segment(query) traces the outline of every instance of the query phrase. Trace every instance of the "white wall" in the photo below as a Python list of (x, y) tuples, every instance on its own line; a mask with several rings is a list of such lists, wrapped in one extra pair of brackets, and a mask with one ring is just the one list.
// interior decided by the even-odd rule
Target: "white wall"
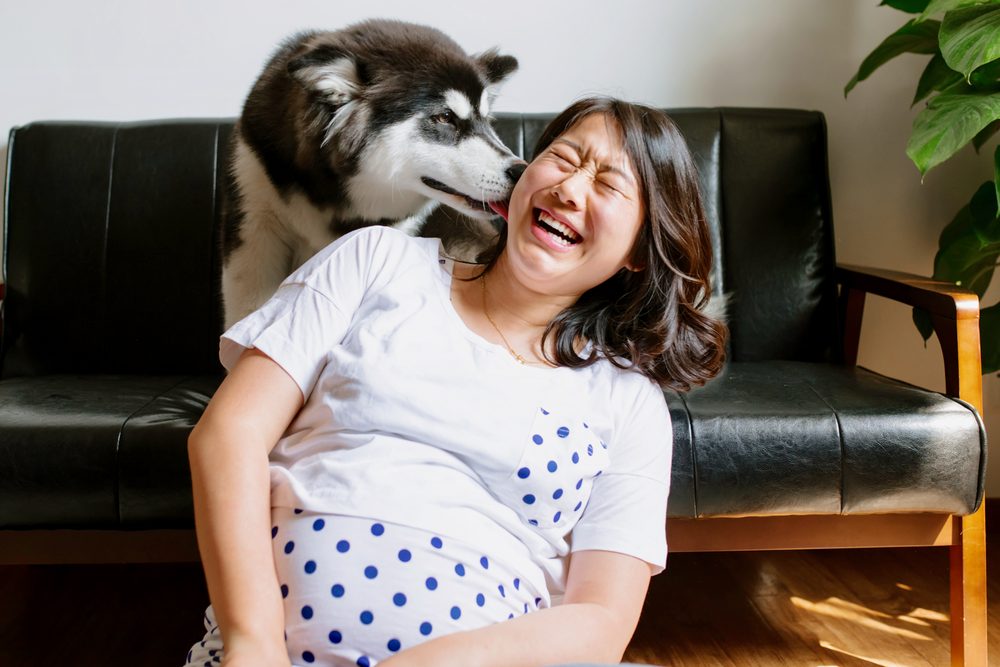
[[(603, 92), (661, 106), (787, 106), (822, 110), (829, 123), (831, 172), (839, 261), (929, 274), (939, 232), (989, 172), (993, 143), (978, 157), (970, 150), (929, 174), (924, 184), (903, 151), (914, 114), (908, 107), (925, 58), (904, 55), (863, 83), (845, 100), (841, 91), (865, 55), (905, 20), (902, 14), (869, 0), (586, 0), (544, 1), (507, 0), (502, 9), (495, 3), (390, 0), (270, 2), (243, 0), (153, 2), (116, 0), (84, 3), (67, 0), (7, 1), (0, 5), (0, 131), (37, 119), (135, 119), (196, 116), (235, 116), (260, 66), (283, 36), (304, 28), (337, 28), (358, 19), (381, 16), (428, 23), (446, 31), (471, 52), (497, 45), (520, 59), (521, 69), (504, 89), (497, 110), (554, 112), (585, 93)], [(905, 308), (872, 299), (867, 310), (861, 350), (862, 364), (907, 380), (943, 390), (943, 373), (936, 339), (924, 349)], [(988, 430), (1000, 438), (1000, 383), (995, 376), (984, 378), (985, 412)], [(993, 457), (988, 483), (990, 496), (1000, 496), (1000, 457)], [(984, 301), (994, 303), (1000, 294), (995, 286)]]

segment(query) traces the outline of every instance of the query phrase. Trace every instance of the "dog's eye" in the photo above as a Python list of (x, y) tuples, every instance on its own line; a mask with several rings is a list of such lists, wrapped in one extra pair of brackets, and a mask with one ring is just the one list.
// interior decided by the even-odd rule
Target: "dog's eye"
[(431, 116), (430, 120), (435, 123), (440, 124), (447, 124), (454, 125), (456, 117), (452, 111), (448, 110)]

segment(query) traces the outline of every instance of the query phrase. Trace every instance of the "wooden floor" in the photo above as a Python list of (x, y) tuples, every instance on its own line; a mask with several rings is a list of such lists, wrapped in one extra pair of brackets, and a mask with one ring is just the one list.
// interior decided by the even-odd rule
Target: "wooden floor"
[[(944, 666), (948, 664), (947, 552), (940, 548), (906, 549), (671, 555), (667, 572), (654, 579), (644, 614), (627, 658), (643, 664), (695, 666), (856, 666), (865, 665)], [(201, 616), (208, 599), (198, 564), (170, 565), (84, 566), (0, 566), (0, 666), (15, 667), (41, 665), (179, 667), (190, 645), (202, 635)], [(1000, 665), (1000, 561), (990, 556), (990, 628), (991, 664)], [(1000, 539), (991, 535), (991, 554), (1000, 553)]]

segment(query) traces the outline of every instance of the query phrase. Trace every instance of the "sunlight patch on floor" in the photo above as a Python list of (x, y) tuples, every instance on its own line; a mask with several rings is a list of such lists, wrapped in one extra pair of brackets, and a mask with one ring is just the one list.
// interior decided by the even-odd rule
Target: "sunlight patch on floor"
[(825, 649), (848, 656), (882, 667), (910, 667), (904, 664), (870, 657), (848, 651), (837, 647), (829, 642), (820, 640), (820, 646)]
[(852, 622), (867, 628), (910, 639), (924, 641), (930, 641), (930, 637), (907, 629), (894, 627), (878, 619), (894, 620), (893, 616), (855, 604), (839, 598), (832, 597), (820, 602), (814, 602), (793, 596), (789, 599), (794, 606), (805, 611)]

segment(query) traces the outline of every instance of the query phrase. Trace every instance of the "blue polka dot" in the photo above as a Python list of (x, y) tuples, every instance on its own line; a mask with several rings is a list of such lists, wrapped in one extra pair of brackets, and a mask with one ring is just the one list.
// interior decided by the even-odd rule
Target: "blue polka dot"
[(529, 608), (527, 603), (524, 603), (524, 612), (526, 615), (529, 611)]
[(578, 464), (580, 459), (578, 452), (574, 452), (571, 458), (573, 464)]
[(582, 487), (583, 483), (583, 479), (580, 479), (576, 485), (576, 489), (578, 490)]
[(342, 597), (345, 593), (345, 589), (343, 585), (339, 584), (336, 584), (331, 587), (331, 596), (338, 598)]
[(485, 603), (485, 597), (482, 593), (478, 593), (476, 597), (476, 603), (479, 607), (483, 607)]
[(520, 582), (519, 578), (515, 578), (513, 581), (514, 588), (517, 590), (519, 590), (519, 586)]
[(534, 519), (530, 519), (528, 523), (533, 526), (538, 526), (538, 521)]
[(314, 531), (321, 531), (325, 526), (325, 520), (321, 518), (315, 520), (312, 527)]
[(541, 435), (535, 433), (532, 437), (532, 441), (537, 445), (541, 445), (543, 443), (543, 439)]
[(552, 497), (557, 500), (562, 497), (563, 493), (563, 489), (556, 489)]
[(435, 537), (431, 539), (431, 545), (435, 548), (439, 549), (442, 548), (443, 544), (442, 540), (438, 537)]
[(284, 553), (286, 554), (290, 554), (294, 549), (295, 545), (293, 541), (288, 541), (290, 542), (287, 542), (284, 548)]
[(274, 539), (278, 532), (278, 528), (279, 527), (276, 526), (272, 527), (271, 535), (272, 539)]
[(595, 474), (594, 476), (595, 478), (601, 475), (602, 474), (602, 470), (598, 470)]
[(311, 561), (307, 561), (304, 567), (304, 571), (308, 574), (312, 574), (316, 571), (317, 565), (315, 561), (309, 560)]
[(435, 577), (427, 577), (425, 584), (428, 590), (434, 590), (438, 587), (438, 583)]
[(302, 655), (304, 662), (312, 663), (316, 660), (314, 654), (309, 651), (305, 651)]
[(357, 659), (356, 664), (359, 667), (371, 667), (370, 659), (366, 656), (363, 655)]
[(338, 644), (343, 640), (342, 633), (336, 630), (334, 630), (329, 633), (328, 637), (331, 643)]
[(411, 560), (412, 556), (411, 552), (406, 549), (401, 549), (398, 554), (399, 560), (403, 562), (408, 562)]
[(547, 470), (551, 473), (556, 471), (558, 467), (557, 463), (554, 461), (550, 460), (547, 465)]
[(592, 456), (594, 451), (592, 444), (588, 444), (587, 448), (587, 452), (589, 456)]
[(573, 512), (579, 511), (582, 505), (582, 501), (579, 501), (574, 508)]
[(498, 586), (499, 594), (500, 592), (501, 597), (506, 597), (504, 586), (502, 584)]
[(583, 423), (584, 428), (589, 429), (588, 423), (584, 422)]
[(378, 575), (378, 570), (375, 566), (371, 565), (365, 568), (364, 572), (365, 576), (369, 579), (375, 579)]
[(538, 597), (536, 597), (534, 603), (535, 601), (535, 606), (538, 607), (542, 601), (542, 598)]
[(557, 512), (554, 516), (553, 518), (553, 522), (557, 524), (561, 517), (561, 512)]
[(393, 597), (393, 601), (395, 605), (401, 607), (405, 605), (407, 601), (405, 594), (401, 593), (396, 593)]
[(457, 606), (453, 606), (450, 611), (451, 619), (458, 620), (461, 616), (461, 609)]
[(425, 636), (431, 634), (433, 628), (431, 623), (426, 621), (420, 624), (420, 633)]
[(379, 523), (374, 523), (371, 528), (371, 533), (375, 536), (381, 536), (386, 531), (383, 525)]
[(302, 617), (307, 620), (311, 619), (313, 615), (313, 609), (309, 605), (302, 607), (301, 613)]
[(346, 553), (350, 548), (350, 543), (346, 540), (339, 540), (336, 546), (337, 551), (341, 553)]
[(283, 584), (281, 587), (281, 591), (282, 595), (283, 598), (287, 598), (288, 594), (289, 594), (289, 590), (288, 586)]
[(489, 564), (488, 560), (486, 556), (484, 556), (480, 559), (480, 563), (484, 569), (488, 569), (489, 568)]
[(455, 565), (455, 571), (458, 576), (465, 576), (465, 569), (463, 564), (460, 563)]
[(508, 620), (513, 619), (514, 617), (513, 613), (510, 613), (508, 617)]
[(557, 429), (557, 433), (558, 437), (563, 438), (567, 438), (570, 432), (566, 426), (562, 426)]
[(374, 619), (374, 615), (371, 611), (365, 610), (360, 615), (360, 620), (363, 624), (368, 625), (372, 623)]
[(543, 415), (547, 415), (550, 414), (546, 409), (542, 408), (540, 408), (541, 412)]
[(397, 652), (401, 649), (401, 644), (400, 640), (394, 638), (390, 639), (387, 645), (388, 650), (393, 652)]
[(520, 479), (527, 479), (530, 475), (530, 469), (527, 467), (523, 467), (518, 470), (517, 474)]
[(600, 444), (603, 449), (607, 449), (608, 447), (608, 446), (603, 440), (599, 442), (601, 443)]
[(534, 495), (530, 494), (526, 494), (522, 499), (524, 503), (530, 505), (534, 503), (536, 499)]

